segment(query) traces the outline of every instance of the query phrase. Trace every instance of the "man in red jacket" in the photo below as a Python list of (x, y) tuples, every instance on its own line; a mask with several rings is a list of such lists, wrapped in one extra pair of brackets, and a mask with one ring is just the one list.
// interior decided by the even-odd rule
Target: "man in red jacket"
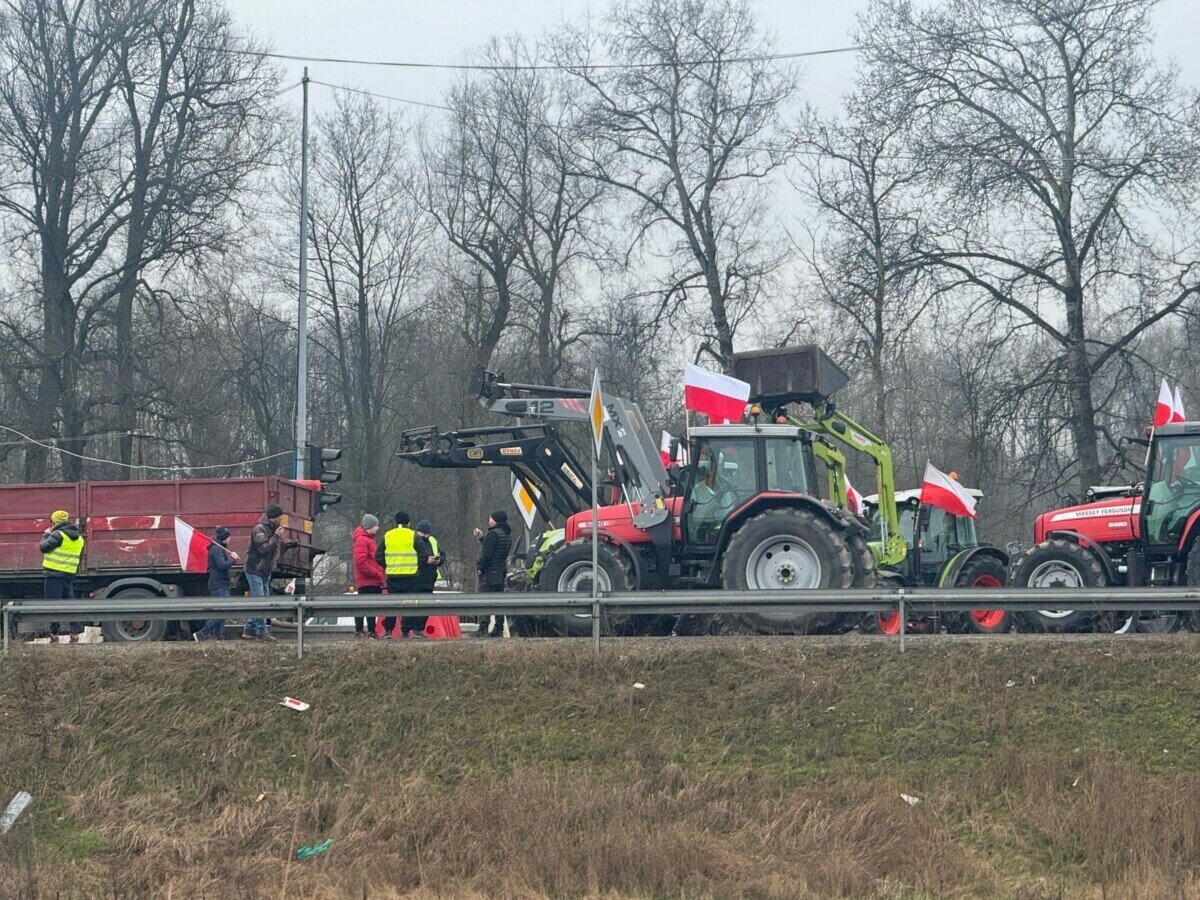
[[(380, 526), (377, 517), (371, 514), (365, 514), (353, 536), (353, 552), (352, 556), (355, 585), (359, 594), (381, 594), (386, 582), (384, 568), (376, 561), (376, 537)], [(364, 617), (354, 617), (356, 638), (375, 638), (375, 616), (366, 616), (364, 632)]]

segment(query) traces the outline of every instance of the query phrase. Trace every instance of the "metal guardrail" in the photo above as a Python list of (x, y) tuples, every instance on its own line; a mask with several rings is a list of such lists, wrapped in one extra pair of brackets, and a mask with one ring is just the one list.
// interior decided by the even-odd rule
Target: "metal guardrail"
[(356, 595), (214, 598), (120, 598), (64, 600), (11, 600), (3, 606), (3, 650), (6, 655), (19, 620), (33, 625), (67, 620), (98, 621), (259, 617), (295, 619), (297, 656), (304, 657), (304, 619), (310, 616), (497, 615), (590, 615), (594, 650), (600, 652), (601, 622), (607, 613), (658, 615), (786, 612), (833, 613), (900, 613), (899, 643), (903, 652), (906, 615), (991, 609), (1019, 612), (1064, 608), (1120, 612), (1161, 611), (1200, 611), (1200, 587), (1063, 589), (1003, 588), (997, 589), (880, 587), (870, 589), (783, 591), (680, 590), (601, 593), (595, 602), (585, 593)]

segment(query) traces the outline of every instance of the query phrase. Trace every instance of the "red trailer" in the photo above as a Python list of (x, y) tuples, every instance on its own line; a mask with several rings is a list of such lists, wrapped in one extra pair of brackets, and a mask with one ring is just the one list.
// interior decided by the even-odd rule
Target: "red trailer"
[[(285, 511), (281, 529), (284, 541), (297, 541), (300, 546), (284, 553), (275, 571), (276, 579), (311, 576), (314, 558), (323, 551), (313, 546), (312, 538), (319, 486), (317, 482), (299, 482), (272, 476), (259, 478), (0, 485), (0, 599), (41, 597), (42, 559), (37, 545), (55, 509), (63, 509), (79, 522), (86, 542), (75, 588), (77, 597), (174, 597), (207, 595), (206, 575), (181, 571), (175, 538), (176, 517), (210, 536), (220, 524), (232, 531), (228, 546), (245, 558), (251, 528), (270, 504), (277, 504)], [(105, 622), (104, 638), (114, 641), (148, 641), (162, 638), (167, 622)]]

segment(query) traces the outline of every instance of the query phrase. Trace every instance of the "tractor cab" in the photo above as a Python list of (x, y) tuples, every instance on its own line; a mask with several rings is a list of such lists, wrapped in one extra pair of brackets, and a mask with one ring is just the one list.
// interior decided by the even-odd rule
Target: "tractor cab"
[[(917, 490), (898, 491), (895, 496), (899, 520), (900, 531), (909, 550), (900, 570), (910, 584), (938, 585), (943, 567), (962, 551), (980, 546), (974, 519), (958, 516), (931, 505), (922, 506), (920, 502), (921, 491)], [(864, 498), (869, 525), (868, 540), (873, 543), (881, 540), (882, 522), (879, 513), (878, 494)], [(982, 498), (982, 491), (967, 488), (967, 493), (977, 499)]]
[(1163, 425), (1155, 430), (1151, 444), (1147, 479), (1140, 511), (1140, 533), (1149, 552), (1173, 555), (1195, 531), (1196, 514), (1200, 509), (1200, 422)]
[(722, 532), (735, 514), (763, 494), (795, 494), (814, 495), (817, 482), (811, 435), (805, 430), (791, 425), (767, 425), (733, 425), (696, 427), (691, 429), (690, 465), (682, 477), (682, 501), (679, 512), (684, 541), (691, 556), (696, 551), (709, 553), (720, 541)]

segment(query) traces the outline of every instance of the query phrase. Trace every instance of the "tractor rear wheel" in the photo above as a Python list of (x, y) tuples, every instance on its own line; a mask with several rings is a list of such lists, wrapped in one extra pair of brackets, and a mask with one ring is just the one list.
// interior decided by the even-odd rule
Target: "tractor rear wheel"
[[(1066, 589), (1103, 587), (1109, 584), (1104, 570), (1093, 553), (1076, 543), (1062, 539), (1053, 539), (1034, 546), (1023, 552), (1011, 562), (1008, 584), (1013, 587), (1032, 587)], [(1093, 624), (1097, 616), (1095, 612), (1075, 609), (1045, 609), (1021, 615), (1021, 621), (1029, 630), (1058, 633), (1084, 631)]]
[[(955, 579), (955, 587), (980, 588), (1000, 588), (1005, 586), (1007, 579), (1007, 572), (999, 557), (988, 555), (977, 555), (965, 563)], [(1007, 611), (996, 609), (976, 609), (962, 613), (963, 631), (980, 634), (1003, 634), (1012, 629), (1013, 617)]]
[[(1200, 586), (1200, 541), (1193, 541), (1190, 546), (1184, 570), (1184, 581), (1189, 586)], [(1192, 611), (1181, 616), (1186, 622), (1188, 629), (1192, 631), (1200, 631), (1200, 612)]]
[[(787, 589), (840, 589), (850, 587), (853, 579), (853, 567), (850, 547), (846, 539), (822, 516), (808, 509), (778, 508), (760, 513), (742, 524), (729, 542), (722, 564), (722, 584), (726, 590)], [(802, 634), (817, 633), (838, 626), (841, 617), (836, 613), (779, 612), (742, 614), (741, 619), (757, 631), (774, 634), (787, 633)]]

